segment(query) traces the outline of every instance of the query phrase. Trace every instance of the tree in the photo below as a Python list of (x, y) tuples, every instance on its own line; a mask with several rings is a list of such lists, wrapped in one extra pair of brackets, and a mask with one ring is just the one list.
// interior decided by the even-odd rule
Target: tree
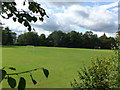
[(40, 44), (38, 45), (45, 46), (47, 42), (45, 34), (41, 34), (39, 37)]
[(106, 49), (107, 47), (106, 46), (107, 42), (106, 44), (107, 40), (107, 38), (108, 38), (105, 33), (100, 37), (99, 38), (99, 39), (101, 43), (101, 45), (100, 45), (102, 49)]
[(13, 45), (16, 40), (16, 33), (15, 32), (11, 32), (11, 29), (10, 31), (8, 27), (3, 30), (2, 31), (2, 44), (5, 45)]
[[(120, 88), (120, 67), (119, 69), (120, 65), (120, 33), (118, 30), (116, 37), (116, 47), (114, 48), (115, 52), (115, 56), (110, 57), (98, 58), (93, 62), (92, 60), (92, 65), (88, 67), (81, 68), (78, 72), (78, 77), (79, 77), (78, 79), (74, 79), (74, 80), (75, 81), (71, 82), (71, 86), (72, 86), (74, 90), (88, 89), (101, 90), (108, 90), (114, 88)], [(105, 34), (104, 33), (104, 37), (100, 37), (104, 39), (105, 38)]]
[(94, 48), (99, 46), (99, 42), (98, 37), (95, 33), (94, 35), (92, 31), (86, 31), (83, 36), (83, 44), (84, 48)]
[[(20, 22), (18, 23), (25, 25), (23, 26), (27, 27), (27, 28), (30, 32), (32, 29), (31, 24), (30, 24), (33, 20), (33, 22), (37, 22), (37, 20), (43, 21), (44, 20), (44, 16), (47, 16), (48, 17), (44, 9), (42, 8), (41, 7), (39, 3), (38, 5), (38, 3), (33, 1), (33, 0), (32, 1), (26, 0), (23, 2), (23, 5), (26, 5), (27, 2), (25, 1), (28, 1), (28, 6), (29, 12), (22, 9), (20, 10), (19, 11), (16, 7), (16, 2), (2, 2), (2, 9), (1, 16), (5, 19), (7, 19), (12, 18), (14, 22)], [(39, 14), (36, 16), (34, 15)], [(5, 16), (6, 13), (6, 18)], [(33, 29), (34, 31), (34, 28)]]
[(17, 41), (17, 36), (15, 35), (18, 35), (14, 32), (12, 32), (13, 42), (14, 45)]
[(69, 47), (74, 47), (75, 48), (80, 46), (81, 43), (82, 45), (82, 37), (81, 39), (82, 34), (79, 34), (79, 33), (75, 31), (70, 31), (72, 32), (68, 33), (69, 39)]
[(90, 48), (94, 49), (95, 48), (99, 48), (100, 47), (99, 43), (100, 45), (100, 41), (97, 35), (95, 34), (93, 34), (90, 39), (90, 45), (89, 43), (90, 47)]
[(0, 46), (2, 43), (2, 29), (3, 31), (2, 23), (0, 21)]
[(119, 47), (120, 43), (120, 31), (117, 31), (116, 34), (116, 42), (118, 45)]
[(61, 31), (55, 31), (53, 32), (49, 35), (47, 39), (48, 39), (48, 44), (49, 42), (48, 46), (49, 45), (52, 46), (50, 45), (57, 47), (61, 47), (65, 46), (65, 36), (66, 34)]
[(47, 38), (47, 46), (54, 46), (54, 40), (52, 36), (52, 32)]
[(22, 34), (19, 36), (18, 37), (18, 44), (21, 45), (32, 45), (36, 46), (39, 45), (39, 37), (37, 33), (33, 32), (29, 32)]
[(105, 33), (100, 37), (99, 38), (101, 44), (100, 45), (102, 49), (111, 49), (112, 46), (115, 45), (115, 39), (111, 37), (107, 37), (105, 34)]
[[(16, 2), (2, 2), (2, 12), (0, 12), (0, 15), (5, 19), (7, 19), (12, 18), (15, 23), (16, 21), (22, 24), (26, 27), (27, 27), (28, 31), (31, 31), (32, 29), (31, 25), (29, 24), (33, 21), (35, 22), (39, 19), (41, 21), (45, 20), (44, 19), (44, 16), (47, 16), (48, 17), (44, 9), (42, 8), (41, 8), (40, 4), (37, 3), (33, 1), (31, 2), (29, 2), (29, 0), (28, 1), (28, 8), (30, 12), (28, 12), (22, 9), (19, 11), (16, 7)], [(7, 74), (6, 72), (3, 67), (0, 71), (1, 76), (2, 74), (2, 79), (0, 76), (0, 83), (4, 78), (5, 80), (5, 76), (8, 76), (7, 78), (9, 84), (11, 88), (14, 88), (16, 86), (16, 82), (15, 79), (14, 79), (10, 77), (9, 76), (12, 75), (18, 75), (22, 73), (23, 73), (23, 72), (17, 73), (13, 74), (15, 73)], [(18, 86), (18, 90), (24, 90), (26, 85), (26, 82), (24, 78), (22, 77), (20, 77), (19, 85)], [(44, 73), (47, 78), (49, 74), (48, 70), (47, 70), (43, 68), (42, 68)], [(30, 75), (33, 82), (35, 84), (36, 82), (31, 75)], [(28, 0), (26, 0), (23, 3), (23, 5), (26, 5), (26, 1)], [(32, 14), (36, 14), (36, 13), (40, 15), (38, 16), (36, 16)], [(8, 68), (14, 70), (16, 69), (13, 68)], [(8, 17), (2, 16), (6, 14), (6, 15)], [(27, 73), (30, 71), (26, 71), (25, 73)], [(38, 69), (33, 69), (35, 70), (31, 70), (34, 71)], [(1, 1), (0, 3), (1, 5)], [(33, 29), (34, 31), (34, 28)]]
[(109, 49), (110, 47), (110, 49), (114, 46), (115, 46), (116, 43), (115, 38), (111, 37), (109, 37), (107, 41), (107, 45)]

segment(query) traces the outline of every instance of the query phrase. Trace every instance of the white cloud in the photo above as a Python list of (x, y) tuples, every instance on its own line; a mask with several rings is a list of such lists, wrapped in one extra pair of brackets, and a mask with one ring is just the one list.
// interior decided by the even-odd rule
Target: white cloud
[(53, 32), (42, 30), (44, 29), (36, 28), (36, 33), (37, 31), (38, 35), (45, 34), (47, 36)]
[[(106, 6), (106, 8), (104, 4), (104, 10), (102, 6), (100, 6), (92, 7), (88, 6), (73, 5), (68, 8), (63, 10), (63, 12), (57, 13), (53, 16), (57, 19), (54, 19), (54, 18), (50, 20), (51, 23), (50, 27), (53, 26), (54, 28), (56, 24), (57, 27), (55, 28), (60, 27), (58, 28), (64, 31), (68, 31), (72, 30), (73, 27), (70, 26), (72, 26), (85, 27), (83, 28), (89, 29), (95, 31), (107, 32), (111, 33), (115, 32), (115, 31), (117, 27), (117, 20), (118, 22), (117, 17), (118, 17), (117, 14), (114, 13), (108, 10), (107, 11), (108, 7), (109, 6), (110, 8), (110, 5)], [(43, 24), (44, 27), (48, 26), (47, 28), (44, 28), (49, 31), (50, 30), (48, 24), (49, 24), (49, 22), (45, 24)], [(112, 4), (111, 4), (112, 6), (114, 5)]]
[[(35, 23), (32, 23), (32, 26), (35, 27), (36, 31), (40, 34), (43, 33), (47, 35), (51, 33), (52, 31), (57, 30), (61, 30), (65, 32), (70, 32), (68, 31), (74, 30), (78, 31), (81, 28), (85, 28), (87, 30), (91, 30), (99, 34), (100, 36), (100, 32), (103, 33), (103, 32), (108, 33), (110, 34), (108, 35), (113, 35), (113, 34), (117, 29), (118, 19), (118, 15), (116, 12), (117, 8), (118, 2), (113, 2), (115, 3), (105, 5), (93, 6), (86, 5), (84, 6), (80, 3), (65, 3), (61, 2), (63, 3), (51, 3), (43, 4), (42, 7), (44, 7), (46, 11), (50, 18), (45, 18), (45, 21), (43, 23), (39, 22)], [(10, 26), (10, 28), (15, 30), (16, 29), (19, 33), (19, 31), (23, 31), (27, 28), (25, 28), (21, 25), (17, 23), (15, 23), (10, 20), (5, 20), (7, 21), (4, 21), (6, 25)], [(27, 8), (26, 7), (22, 8), (27, 10)], [(19, 6), (17, 7), (20, 7), (20, 3)], [(116, 8), (112, 8), (115, 7), (117, 7)], [(113, 12), (114, 10), (115, 12)], [(111, 9), (113, 10), (110, 10)]]
[[(108, 38), (109, 37), (115, 37), (116, 35), (116, 33), (105, 33)], [(98, 37), (102, 36), (104, 33), (105, 32), (99, 32), (93, 31), (93, 33), (98, 35)]]
[(106, 9), (104, 10), (111, 8), (116, 7), (114, 6), (118, 6), (119, 1), (116, 1), (116, 2), (106, 5), (99, 6), (101, 7), (99, 8)]

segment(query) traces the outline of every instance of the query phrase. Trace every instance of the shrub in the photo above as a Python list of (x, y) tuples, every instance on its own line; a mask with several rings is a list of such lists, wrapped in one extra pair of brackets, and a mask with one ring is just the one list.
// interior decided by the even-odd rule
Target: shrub
[(114, 57), (110, 58), (104, 58), (98, 59), (97, 57), (97, 59), (94, 63), (92, 60), (92, 64), (91, 67), (85, 67), (79, 70), (78, 73), (79, 80), (75, 79), (73, 80), (75, 81), (71, 82), (71, 85), (75, 90), (88, 88), (95, 89), (104, 89), (117, 88), (119, 87), (118, 82), (118, 77), (117, 79), (118, 75), (118, 64), (117, 64), (118, 62), (116, 58)]

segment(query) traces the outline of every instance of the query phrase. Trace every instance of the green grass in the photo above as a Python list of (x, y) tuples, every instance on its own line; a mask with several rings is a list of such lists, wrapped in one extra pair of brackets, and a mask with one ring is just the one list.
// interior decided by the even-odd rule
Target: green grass
[[(35, 72), (33, 72), (33, 76), (38, 83), (36, 84), (38, 85), (33, 85), (32, 81), (30, 79), (29, 74), (20, 75), (25, 77), (27, 81), (27, 87), (30, 88), (70, 88), (70, 82), (74, 80), (73, 79), (77, 77), (77, 70), (85, 65), (85, 66), (89, 66), (91, 61), (91, 60), (95, 60), (95, 58), (100, 57), (111, 56), (113, 52), (110, 50), (104, 50), (86, 49), (82, 49), (66, 48), (48, 47), (32, 47), (28, 46), (30, 47), (3, 47), (2, 50), (2, 57), (3, 61), (2, 62), (3, 66), (11, 66), (17, 68), (17, 70), (18, 72), (23, 71), (34, 69), (34, 68), (43, 67), (49, 70), (50, 74), (48, 79), (46, 78), (45, 77), (41, 69)], [(3, 83), (3, 87), (9, 87), (6, 81), (4, 79)], [(12, 72), (10, 70), (6, 70), (10, 73)], [(18, 79), (17, 76), (13, 76)]]

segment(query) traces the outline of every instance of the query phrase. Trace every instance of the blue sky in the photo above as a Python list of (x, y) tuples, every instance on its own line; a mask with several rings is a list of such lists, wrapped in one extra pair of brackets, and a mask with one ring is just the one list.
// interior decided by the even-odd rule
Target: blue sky
[[(83, 32), (91, 30), (92, 31), (99, 36), (100, 36), (104, 33), (105, 33), (109, 36), (115, 36), (115, 32), (117, 31), (118, 19), (118, 2), (113, 1), (111, 2), (90, 2), (87, 0), (87, 2), (44, 2), (40, 2), (40, 0), (35, 0), (39, 2), (46, 11), (50, 18), (45, 18), (44, 22), (31, 23), (31, 25), (35, 28), (39, 35), (43, 33), (47, 35), (48, 35), (52, 32), (56, 30), (61, 30), (64, 32), (69, 32), (73, 30), (80, 32)], [(9, 26), (13, 31), (18, 32), (18, 34), (22, 33), (27, 32), (26, 28), (18, 23), (14, 23), (11, 19), (9, 20), (5, 20), (1, 19), (5, 24), (5, 26)], [(21, 7), (20, 3), (22, 3), (22, 0), (21, 1), (16, 0), (18, 3), (19, 1), (18, 8), (20, 8), (26, 9), (26, 7), (22, 7)]]

